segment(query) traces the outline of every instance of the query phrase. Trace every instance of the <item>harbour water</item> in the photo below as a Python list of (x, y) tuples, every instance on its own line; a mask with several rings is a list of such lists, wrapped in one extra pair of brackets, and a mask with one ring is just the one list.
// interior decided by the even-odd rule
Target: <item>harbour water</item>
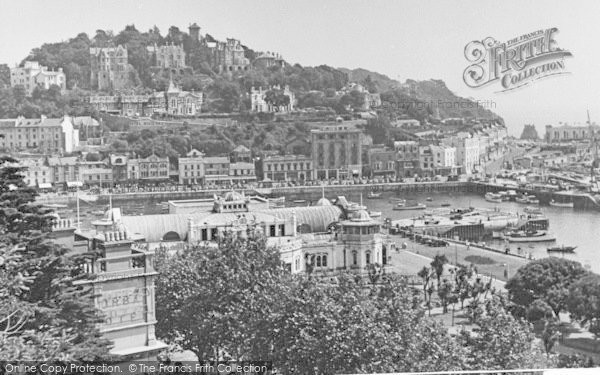
[[(556, 237), (556, 242), (532, 243), (509, 243), (512, 252), (516, 253), (519, 246), (524, 253), (531, 253), (534, 258), (540, 258), (550, 256), (556, 256), (571, 259), (590, 267), (593, 272), (600, 273), (600, 218), (600, 211), (584, 211), (548, 206), (540, 206), (543, 213), (550, 221), (549, 231)], [(440, 208), (445, 203), (451, 203), (450, 208), (464, 208), (468, 207), (487, 208), (498, 208), (499, 210), (522, 213), (526, 205), (513, 202), (494, 203), (486, 201), (482, 196), (466, 193), (420, 193), (396, 195), (395, 193), (384, 193), (379, 199), (368, 199), (365, 192), (362, 197), (363, 203), (369, 210), (382, 212), (381, 219), (388, 218), (394, 220), (411, 218), (418, 215), (422, 215), (427, 210), (417, 210), (397, 211), (393, 210), (394, 203), (389, 200), (393, 197), (406, 199), (410, 203), (417, 202), (426, 204), (428, 208)], [(147, 200), (143, 203), (139, 201), (114, 204), (121, 209), (125, 215), (143, 214), (158, 214), (164, 212), (159, 200)], [(106, 209), (106, 205), (96, 204), (81, 204), (80, 211), (82, 215), (81, 222), (84, 227), (91, 221), (99, 217), (99, 211)], [(557, 253), (549, 255), (546, 250), (548, 246), (578, 246), (574, 254), (565, 254)], [(499, 240), (485, 242), (500, 249), (505, 249), (506, 244)], [(347, 199), (356, 202), (360, 202), (361, 194), (356, 194), (345, 195)], [(327, 198), (332, 199), (336, 198), (330, 192), (326, 192)], [(293, 205), (292, 201), (286, 198), (286, 205)], [(73, 213), (75, 207), (69, 206)], [(429, 196), (432, 201), (426, 201)]]
[[(596, 211), (576, 211), (571, 208), (563, 208), (547, 206), (540, 206), (542, 213), (549, 219), (550, 225), (549, 230), (556, 238), (556, 242), (530, 243), (510, 243), (511, 252), (516, 253), (519, 246), (525, 253), (531, 253), (534, 258), (556, 256), (574, 260), (590, 267), (593, 272), (600, 273), (600, 213)], [(424, 203), (430, 208), (441, 208), (442, 203), (450, 203), (452, 208), (464, 208), (468, 207), (487, 208), (497, 208), (502, 211), (506, 211), (523, 213), (526, 205), (513, 202), (494, 203), (486, 201), (481, 195), (463, 193), (459, 194), (440, 194), (430, 193), (426, 195), (420, 194), (404, 194), (400, 197), (408, 201)], [(390, 218), (394, 220), (411, 218), (418, 215), (422, 215), (426, 210), (406, 211), (394, 211), (390, 198), (399, 196), (384, 193), (380, 199), (366, 199), (363, 195), (363, 203), (371, 210), (382, 212), (382, 218)], [(570, 246), (578, 246), (574, 254), (565, 254), (557, 253), (550, 255), (545, 251), (548, 247), (561, 245)], [(503, 250), (506, 246), (504, 241), (498, 240), (486, 241), (486, 243)], [(360, 201), (360, 195), (348, 197), (354, 201)], [(425, 201), (429, 196), (432, 201)]]

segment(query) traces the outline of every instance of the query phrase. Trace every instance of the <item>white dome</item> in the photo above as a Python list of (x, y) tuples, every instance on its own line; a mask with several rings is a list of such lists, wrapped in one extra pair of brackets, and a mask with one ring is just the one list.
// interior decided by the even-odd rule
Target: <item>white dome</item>
[(358, 210), (354, 215), (352, 219), (352, 221), (370, 221), (371, 219), (367, 211), (363, 210)]
[(321, 197), (315, 205), (316, 206), (332, 206), (332, 204), (327, 198), (323, 197), (322, 199)]
[(225, 194), (224, 199), (226, 201), (237, 201), (245, 199), (243, 195), (239, 193), (234, 191), (230, 191)]

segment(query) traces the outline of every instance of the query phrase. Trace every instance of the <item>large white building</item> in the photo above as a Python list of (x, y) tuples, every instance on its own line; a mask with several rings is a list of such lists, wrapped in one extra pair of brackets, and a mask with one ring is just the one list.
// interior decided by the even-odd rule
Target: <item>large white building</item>
[(473, 136), (467, 133), (443, 139), (442, 144), (446, 146), (455, 147), (456, 149), (456, 163), (462, 168), (462, 172), (466, 174), (470, 174), (474, 173), (476, 168), (480, 163), (480, 155), (479, 138)]
[(0, 148), (12, 151), (17, 151), (31, 149), (49, 153), (70, 153), (76, 150), (79, 145), (79, 130), (75, 129), (71, 118), (67, 116), (60, 118), (48, 118), (42, 115), (39, 119), (27, 119), (21, 116), (15, 119), (0, 119)]
[(188, 245), (213, 246), (227, 233), (242, 237), (257, 233), (266, 236), (267, 246), (274, 246), (279, 250), (281, 259), (293, 273), (328, 273), (343, 270), (352, 270), (359, 273), (366, 273), (369, 267), (386, 265), (387, 253), (391, 246), (380, 232), (381, 223), (369, 217), (368, 213), (355, 204), (347, 202), (344, 197), (338, 197), (335, 205), (323, 197), (316, 205), (307, 207), (268, 208), (268, 202), (257, 197), (250, 197), (231, 191), (220, 197), (216, 195), (213, 200), (199, 200), (170, 202), (170, 214), (135, 216), (121, 216), (122, 223), (127, 232), (138, 238), (143, 238), (149, 249), (158, 247), (175, 248)]
[(204, 176), (204, 154), (199, 151), (195, 149), (193, 149), (185, 155), (187, 156), (178, 159), (179, 177), (179, 184), (183, 184), (187, 185), (192, 184), (199, 184), (203, 182)]
[(36, 87), (48, 90), (53, 85), (60, 87), (61, 91), (66, 90), (66, 77), (61, 67), (57, 71), (49, 70), (46, 66), (41, 66), (38, 62), (32, 61), (26, 61), (23, 67), (16, 66), (16, 67), (10, 69), (11, 87), (22, 86), (25, 90), (27, 95), (30, 96)]

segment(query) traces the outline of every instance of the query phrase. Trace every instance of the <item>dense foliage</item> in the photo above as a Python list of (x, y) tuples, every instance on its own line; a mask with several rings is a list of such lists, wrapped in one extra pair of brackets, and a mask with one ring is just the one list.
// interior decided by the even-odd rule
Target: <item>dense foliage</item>
[(511, 301), (517, 305), (522, 307), (522, 311), (536, 300), (540, 299), (550, 306), (556, 317), (562, 311), (566, 308), (569, 294), (569, 289), (574, 282), (588, 273), (580, 263), (565, 259), (550, 257), (532, 261), (518, 270), (514, 277), (509, 280), (506, 285)]
[(36, 193), (24, 184), (19, 168), (14, 166), (15, 159), (4, 157), (0, 161), (0, 360), (37, 360), (41, 361), (60, 360), (98, 360), (107, 357), (109, 343), (101, 337), (96, 325), (101, 319), (96, 310), (89, 289), (76, 284), (76, 281), (84, 279), (79, 266), (82, 258), (69, 254), (68, 250), (50, 241), (48, 237), (54, 217), (33, 202)]
[(600, 275), (594, 274), (590, 274), (574, 282), (569, 289), (569, 294), (567, 300), (567, 309), (570, 313), (572, 318), (580, 322), (583, 326), (587, 326), (590, 332), (596, 336), (596, 338), (600, 338)]
[(479, 369), (503, 369), (546, 365), (539, 348), (534, 342), (529, 325), (507, 313), (503, 304), (498, 300), (482, 306), (474, 318), (477, 330), (452, 338), (442, 324), (429, 318), (420, 306), (419, 292), (408, 287), (403, 279), (383, 274), (374, 284), (346, 273), (329, 280), (290, 275), (281, 265), (278, 252), (267, 247), (263, 237), (250, 235), (248, 239), (225, 236), (217, 247), (191, 247), (174, 254), (160, 253), (157, 259), (160, 275), (157, 281), (157, 333), (168, 341), (193, 352), (201, 359), (232, 358), (238, 360), (264, 359), (273, 361), (276, 368), (285, 373), (312, 374)]

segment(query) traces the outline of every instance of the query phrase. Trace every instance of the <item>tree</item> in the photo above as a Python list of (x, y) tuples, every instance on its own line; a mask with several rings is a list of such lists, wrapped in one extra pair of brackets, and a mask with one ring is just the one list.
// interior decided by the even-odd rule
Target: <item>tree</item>
[(574, 282), (570, 287), (567, 300), (567, 309), (572, 317), (583, 325), (587, 325), (590, 332), (593, 333), (596, 339), (600, 338), (600, 275), (594, 274), (590, 274)]
[(558, 341), (560, 337), (561, 333), (559, 331), (559, 327), (556, 320), (546, 320), (544, 324), (544, 329), (542, 333), (542, 337), (541, 337), (544, 349), (547, 357), (549, 357), (552, 350), (555, 345)]
[(156, 283), (157, 333), (182, 348), (194, 352), (199, 360), (222, 359), (225, 352), (235, 360), (258, 358), (267, 358), (265, 353), (257, 353), (258, 349), (266, 350), (271, 347), (267, 341), (269, 312), (280, 296), (279, 288), (285, 286), (284, 273), (277, 250), (266, 247), (266, 239), (262, 236), (253, 236), (247, 240), (228, 235), (223, 238), (216, 247), (190, 247), (171, 257), (165, 252), (157, 254), (157, 263), (160, 274)]
[(499, 297), (495, 296), (488, 300), (475, 316), (473, 323), (477, 326), (472, 331), (462, 330), (458, 338), (459, 342), (467, 349), (464, 369), (476, 370), (480, 369), (493, 370), (504, 370), (520, 368), (544, 368), (548, 366), (539, 346), (534, 342), (535, 337), (529, 324), (520, 319), (514, 317), (507, 312), (505, 302)]
[(519, 269), (515, 275), (508, 281), (506, 285), (511, 301), (519, 306), (528, 307), (534, 300), (539, 299), (545, 301), (552, 309), (557, 318), (560, 312), (566, 307), (566, 300), (569, 294), (569, 288), (574, 282), (584, 276), (588, 273), (581, 265), (580, 263), (560, 258), (551, 257), (532, 261)]
[(441, 279), (444, 269), (444, 265), (448, 263), (448, 260), (445, 255), (441, 255), (437, 254), (434, 258), (431, 263), (432, 269), (434, 270), (437, 280), (438, 289), (440, 287)]
[(335, 284), (324, 284), (314, 279), (298, 280), (281, 299), (272, 322), (274, 331), (273, 358), (275, 366), (284, 373), (319, 374), (350, 373), (374, 373), (408, 371), (456, 370), (461, 368), (462, 349), (457, 346), (440, 323), (426, 318), (404, 282), (388, 275), (383, 278), (383, 283), (369, 287), (359, 278), (342, 274)]
[(287, 106), (290, 102), (290, 97), (284, 94), (283, 90), (272, 89), (272, 90), (267, 91), (265, 94), (265, 101), (270, 104), (276, 107), (285, 106)]
[(430, 268), (429, 268), (425, 266), (417, 273), (417, 276), (421, 277), (423, 280), (423, 288), (424, 300), (426, 303), (427, 299), (427, 291), (432, 276), (432, 272)]
[(108, 356), (109, 342), (101, 337), (96, 325), (102, 320), (94, 305), (89, 288), (83, 288), (75, 282), (85, 278), (80, 266), (84, 257), (69, 254), (67, 249), (50, 241), (48, 237), (54, 218), (49, 212), (34, 203), (36, 192), (26, 186), (21, 175), (22, 169), (15, 166), (16, 160), (8, 157), (1, 157), (0, 167), (0, 360), (37, 360), (41, 361), (62, 360), (100, 360)]

